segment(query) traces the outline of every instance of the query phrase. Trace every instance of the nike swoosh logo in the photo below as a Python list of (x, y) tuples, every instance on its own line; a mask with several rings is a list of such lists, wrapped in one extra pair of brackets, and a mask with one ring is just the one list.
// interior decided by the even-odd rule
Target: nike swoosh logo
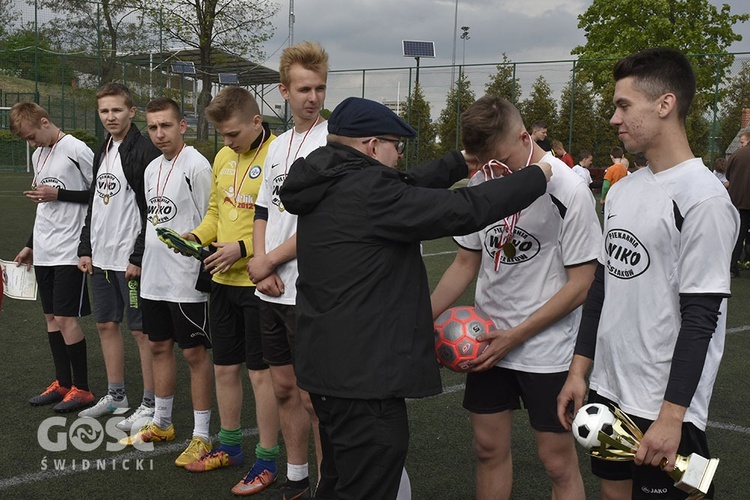
[(611, 214), (607, 216), (607, 220), (608, 220), (616, 216), (616, 214)]

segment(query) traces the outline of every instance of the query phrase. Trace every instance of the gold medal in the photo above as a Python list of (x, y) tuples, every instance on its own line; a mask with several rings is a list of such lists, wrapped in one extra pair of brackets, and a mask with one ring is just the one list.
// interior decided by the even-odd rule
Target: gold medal
[(237, 220), (239, 216), (238, 210), (236, 208), (232, 208), (229, 212), (228, 214), (228, 218), (233, 222)]
[(512, 241), (507, 241), (503, 246), (502, 248), (505, 254), (508, 258), (512, 258), (515, 257), (516, 253), (516, 248), (513, 244)]
[(109, 194), (105, 194), (103, 197), (103, 202), (106, 206), (108, 204), (110, 200), (110, 196)]
[(155, 227), (159, 222), (159, 220), (158, 215), (154, 215), (152, 219), (152, 223)]
[(284, 212), (285, 210), (285, 209), (282, 202), (279, 199), (278, 208), (280, 212)]

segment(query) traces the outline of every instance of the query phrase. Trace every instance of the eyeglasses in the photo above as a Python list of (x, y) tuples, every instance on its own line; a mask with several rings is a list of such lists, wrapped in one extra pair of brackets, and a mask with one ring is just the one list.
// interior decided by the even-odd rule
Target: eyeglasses
[[(383, 137), (374, 137), (374, 139), (390, 142), (395, 144), (396, 151), (400, 155), (404, 153), (406, 143), (399, 139), (395, 139)], [(362, 142), (363, 144), (367, 144), (371, 139), (369, 139)]]

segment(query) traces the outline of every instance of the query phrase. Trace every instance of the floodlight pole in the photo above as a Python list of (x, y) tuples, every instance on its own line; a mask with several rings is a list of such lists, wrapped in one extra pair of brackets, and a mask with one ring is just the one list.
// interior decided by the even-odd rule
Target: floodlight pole
[(453, 41), (452, 48), (451, 74), (451, 91), (453, 88), (455, 76), (456, 51), (457, 37), (457, 28), (458, 6), (459, 0), (456, 0), (455, 4), (454, 21)]
[(289, 0), (289, 46), (292, 46), (294, 43), (294, 24), (295, 20), (294, 7), (294, 0)]
[(415, 87), (419, 85), (419, 72), (420, 62), (420, 58), (418, 55), (416, 58), (415, 56), (416, 64), (416, 72), (415, 83)]

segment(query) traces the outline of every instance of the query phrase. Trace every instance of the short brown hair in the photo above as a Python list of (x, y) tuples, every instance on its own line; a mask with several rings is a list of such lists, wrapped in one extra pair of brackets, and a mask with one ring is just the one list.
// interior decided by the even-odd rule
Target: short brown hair
[(461, 129), (464, 147), (467, 152), (483, 159), (493, 154), (496, 146), (512, 130), (512, 126), (516, 124), (522, 124), (522, 118), (517, 108), (507, 100), (497, 96), (485, 95), (474, 103), (461, 114)]
[(249, 91), (243, 88), (231, 86), (221, 90), (205, 109), (205, 115), (212, 124), (223, 123), (235, 116), (243, 117), (247, 121), (252, 121), (253, 117), (260, 114), (259, 107), (255, 99)]
[(750, 130), (743, 130), (745, 131), (741, 132), (739, 137), (744, 137), (750, 140)]
[(46, 110), (37, 104), (32, 102), (21, 102), (14, 105), (11, 109), (9, 115), (9, 126), (11, 133), (18, 135), (21, 127), (25, 124), (40, 124), (42, 118), (46, 118), (47, 120), (51, 120), (50, 116)]
[(145, 110), (147, 114), (150, 113), (168, 110), (172, 111), (177, 119), (180, 120), (184, 117), (183, 116), (179, 106), (173, 99), (166, 97), (160, 97), (150, 101), (147, 105)]
[(280, 82), (287, 87), (291, 84), (290, 79), (289, 70), (293, 64), (299, 64), (305, 68), (327, 77), (328, 69), (328, 54), (319, 43), (315, 42), (306, 41), (284, 49), (281, 56), (279, 70)]
[(133, 108), (133, 100), (132, 95), (128, 87), (122, 84), (115, 82), (108, 82), (99, 89), (96, 95), (96, 99), (98, 100), (104, 97), (111, 96), (119, 96), (123, 97), (125, 101), (125, 105), (129, 108)]

